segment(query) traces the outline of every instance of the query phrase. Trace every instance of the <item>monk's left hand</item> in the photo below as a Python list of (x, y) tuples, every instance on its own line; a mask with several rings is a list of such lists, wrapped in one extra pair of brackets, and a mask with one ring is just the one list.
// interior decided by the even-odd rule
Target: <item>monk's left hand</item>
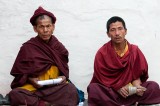
[(136, 94), (139, 96), (143, 96), (143, 95), (146, 90), (146, 88), (140, 85), (143, 83), (141, 82), (140, 78), (137, 79), (132, 82), (133, 83), (131, 84), (137, 88)]
[(143, 96), (143, 95), (146, 90), (146, 88), (141, 86), (137, 86), (137, 90), (136, 94), (139, 96)]
[(62, 78), (62, 82), (61, 80), (60, 84), (66, 83), (66, 77), (64, 76), (60, 76), (57, 78)]

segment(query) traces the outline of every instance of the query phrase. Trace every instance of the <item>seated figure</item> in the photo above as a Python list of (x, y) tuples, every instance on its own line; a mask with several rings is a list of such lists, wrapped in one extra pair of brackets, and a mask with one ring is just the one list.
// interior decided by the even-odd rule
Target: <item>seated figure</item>
[[(35, 14), (31, 17), (30, 21), (33, 26), (34, 31), (37, 33), (37, 36), (32, 38), (23, 44), (18, 54), (14, 64), (11, 70), (11, 74), (14, 78), (11, 84), (12, 89), (9, 93), (9, 97), (11, 104), (11, 106), (23, 106), (21, 105), (30, 106), (48, 106), (52, 105), (57, 106), (76, 106), (78, 103), (78, 99), (79, 101), (77, 90), (75, 86), (67, 81), (69, 77), (68, 58), (68, 51), (60, 41), (53, 35), (52, 35), (55, 28), (56, 17), (51, 13), (52, 12), (47, 11), (41, 7), (40, 7), (33, 13)], [(39, 81), (53, 79), (57, 79), (55, 78), (60, 78), (62, 79), (59, 84), (42, 85), (37, 82)]]
[(132, 44), (129, 43), (125, 38), (125, 37), (127, 33), (127, 29), (124, 20), (120, 17), (116, 16), (112, 16), (108, 21), (106, 26), (107, 28), (107, 34), (108, 36), (111, 40), (106, 43), (100, 48), (96, 54), (94, 64), (94, 73), (91, 81), (87, 88), (88, 94), (88, 105), (91, 106), (130, 106), (135, 104), (138, 105), (142, 105), (159, 104), (160, 102), (160, 89), (158, 84), (154, 81), (147, 81), (148, 77), (148, 65), (146, 60), (145, 57), (140, 49), (136, 45)]

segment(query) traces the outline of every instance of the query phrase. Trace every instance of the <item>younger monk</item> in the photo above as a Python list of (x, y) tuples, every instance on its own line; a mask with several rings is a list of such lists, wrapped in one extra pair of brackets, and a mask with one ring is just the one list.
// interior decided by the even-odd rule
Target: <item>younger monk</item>
[[(52, 35), (55, 28), (56, 17), (50, 12), (45, 10), (41, 7), (40, 7), (33, 13), (35, 14), (31, 17), (30, 21), (33, 26), (34, 30), (37, 34), (37, 36), (24, 43), (20, 49), (14, 64), (12, 68), (11, 73), (14, 77), (14, 79), (11, 85), (12, 90), (10, 91), (9, 95), (11, 103), (11, 106), (17, 106), (21, 105), (30, 106), (49, 106), (53, 104), (55, 105), (53, 106), (76, 106), (78, 102), (78, 94), (76, 88), (73, 84), (67, 82), (67, 81), (69, 77), (68, 58), (68, 52), (67, 50), (59, 40), (53, 35)], [(53, 79), (55, 78), (62, 78), (62, 81), (57, 85), (53, 85), (55, 84), (43, 86), (37, 83), (38, 81), (43, 80)]]
[(94, 66), (94, 72), (93, 77), (88, 87), (88, 102), (89, 106), (130, 106), (134, 104), (156, 104), (160, 103), (160, 91), (159, 86), (156, 82), (152, 81), (147, 81), (148, 77), (148, 67), (147, 62), (143, 54), (139, 48), (135, 45), (129, 43), (125, 38), (125, 37), (127, 33), (127, 29), (124, 21), (121, 17), (115, 16), (109, 19), (106, 26), (107, 26), (107, 33), (111, 40), (102, 46), (98, 51), (95, 57)]

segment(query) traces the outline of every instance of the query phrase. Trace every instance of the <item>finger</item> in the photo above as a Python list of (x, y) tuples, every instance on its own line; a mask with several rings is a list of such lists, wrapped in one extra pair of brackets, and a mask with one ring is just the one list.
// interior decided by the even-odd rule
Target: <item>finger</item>
[(123, 95), (128, 96), (129, 94), (128, 90), (126, 88), (122, 88), (121, 91), (123, 94)]
[(126, 98), (125, 94), (124, 96), (121, 90), (121, 87), (118, 91), (118, 92), (122, 97)]
[(136, 88), (141, 89), (144, 91), (146, 91), (148, 89), (142, 86), (140, 86)]
[(138, 90), (137, 91), (137, 95), (142, 96), (143, 96), (144, 92), (144, 91), (140, 89)]
[(139, 93), (136, 95), (140, 96), (143, 96), (143, 93)]
[(127, 97), (128, 96), (128, 92), (122, 90), (121, 92), (123, 96)]
[(120, 93), (122, 97), (126, 98), (127, 96), (122, 92)]
[(128, 92), (126, 90), (122, 89), (121, 90), (120, 92), (122, 96), (126, 98), (127, 96), (128, 98)]

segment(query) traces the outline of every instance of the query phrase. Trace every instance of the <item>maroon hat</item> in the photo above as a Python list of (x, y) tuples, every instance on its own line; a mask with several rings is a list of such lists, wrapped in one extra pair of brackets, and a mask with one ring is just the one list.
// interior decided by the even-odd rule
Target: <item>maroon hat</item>
[(42, 15), (46, 15), (52, 18), (53, 23), (55, 24), (56, 20), (56, 17), (50, 12), (45, 10), (40, 6), (36, 11), (35, 9), (34, 15), (30, 18), (30, 22), (34, 27), (35, 23), (35, 19), (36, 20), (38, 16)]

